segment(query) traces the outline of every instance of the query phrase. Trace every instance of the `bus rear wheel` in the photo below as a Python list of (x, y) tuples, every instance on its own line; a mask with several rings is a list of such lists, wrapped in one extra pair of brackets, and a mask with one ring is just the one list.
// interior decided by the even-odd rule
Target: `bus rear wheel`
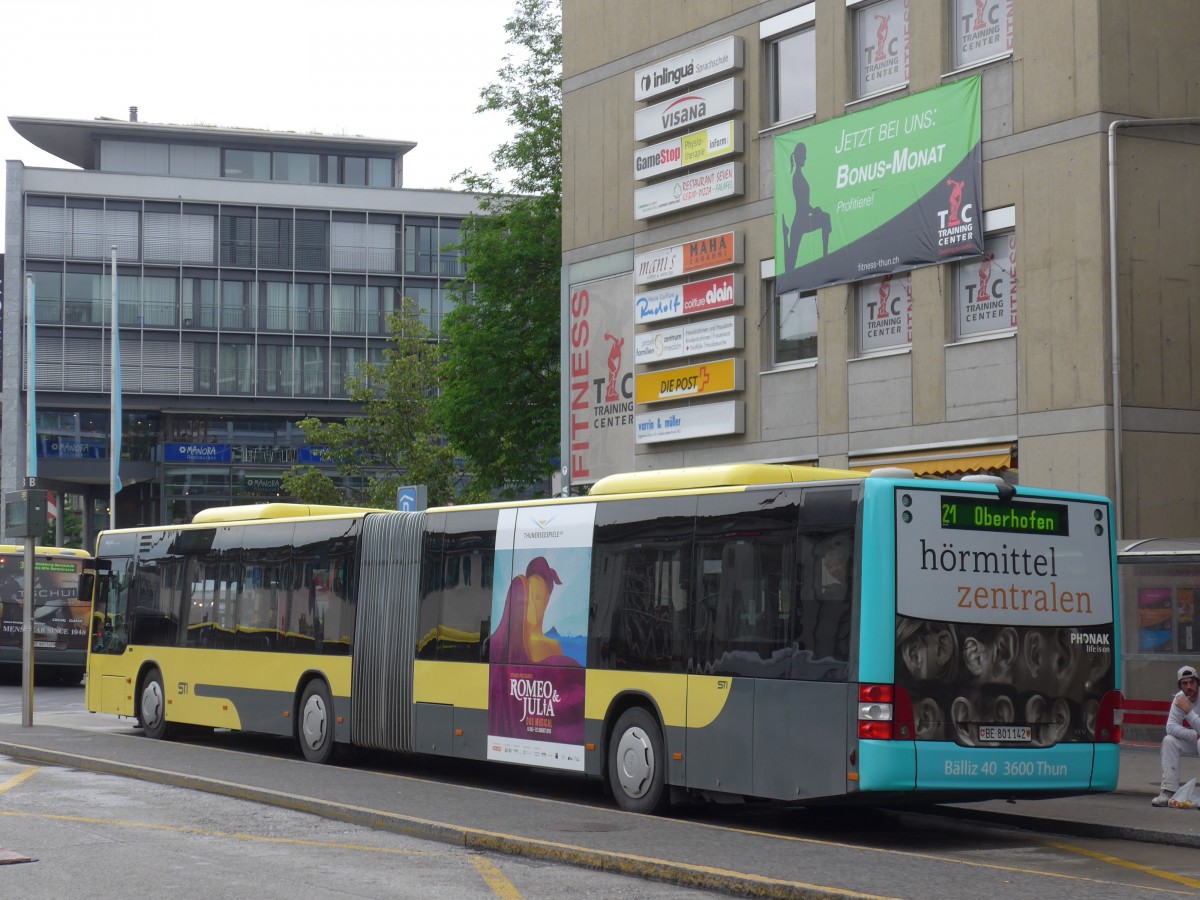
[(316, 763), (325, 763), (331, 758), (334, 746), (333, 733), (333, 703), (328, 687), (322, 679), (314, 679), (308, 683), (302, 695), (297, 733), (297, 739), (302, 754), (306, 760)]
[(642, 707), (634, 707), (625, 711), (618, 719), (608, 744), (608, 769), (609, 783), (618, 806), (623, 810), (642, 813), (654, 813), (663, 811), (669, 803), (669, 794), (665, 787), (665, 758), (661, 730), (654, 716)]
[(155, 667), (147, 672), (142, 684), (138, 712), (138, 719), (147, 737), (154, 739), (166, 738), (168, 729), (165, 713), (165, 693), (161, 672)]

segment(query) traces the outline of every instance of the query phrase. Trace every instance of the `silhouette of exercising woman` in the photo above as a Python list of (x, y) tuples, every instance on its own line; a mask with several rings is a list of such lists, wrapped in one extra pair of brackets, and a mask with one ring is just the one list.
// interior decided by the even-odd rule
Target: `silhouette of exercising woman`
[(785, 218), (781, 217), (783, 231), (785, 254), (785, 270), (795, 270), (800, 245), (805, 234), (814, 231), (820, 230), (822, 235), (823, 256), (828, 254), (831, 225), (831, 216), (821, 209), (811, 205), (811, 193), (809, 185), (802, 172), (806, 159), (806, 145), (798, 142), (791, 156), (792, 186), (796, 207), (790, 227)]

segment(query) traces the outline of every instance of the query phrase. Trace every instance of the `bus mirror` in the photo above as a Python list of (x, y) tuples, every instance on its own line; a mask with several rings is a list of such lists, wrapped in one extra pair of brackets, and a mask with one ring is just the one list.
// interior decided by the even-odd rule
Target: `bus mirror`
[(79, 588), (79, 597), (82, 599), (86, 598), (87, 602), (91, 605), (96, 579), (96, 575), (94, 571), (85, 571), (80, 575)]

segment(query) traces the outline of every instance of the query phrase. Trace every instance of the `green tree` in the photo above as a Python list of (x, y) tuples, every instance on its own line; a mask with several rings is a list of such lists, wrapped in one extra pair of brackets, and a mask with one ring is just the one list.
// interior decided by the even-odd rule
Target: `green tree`
[(384, 352), (382, 365), (364, 364), (350, 383), (349, 399), (361, 405), (362, 413), (343, 422), (325, 422), (311, 416), (297, 423), (310, 444), (327, 448), (322, 452), (348, 483), (362, 483), (362, 490), (344, 499), (332, 479), (311, 467), (293, 467), (284, 478), (285, 491), (306, 502), (348, 502), (395, 509), (397, 487), (407, 484), (425, 484), (430, 505), (442, 505), (453, 500), (458, 477), (452, 451), (439, 434), (432, 407), (438, 386), (439, 349), (419, 319), (416, 305), (406, 298), (402, 309), (388, 316), (391, 344)]
[(458, 305), (442, 324), (448, 343), (443, 366), (443, 391), (438, 406), (442, 431), (464, 458), (473, 496), (510, 495), (549, 476), (559, 453), (561, 205), (561, 10), (560, 0), (520, 0), (506, 27), (508, 43), (522, 49), (519, 60), (507, 55), (495, 81), (483, 89), (478, 112), (506, 111), (516, 134), (490, 155), (497, 169), (511, 173), (511, 185), (503, 186), (498, 174), (461, 173), (455, 178), (480, 197), (478, 213), (464, 221), (460, 244), (468, 280), (456, 288)]

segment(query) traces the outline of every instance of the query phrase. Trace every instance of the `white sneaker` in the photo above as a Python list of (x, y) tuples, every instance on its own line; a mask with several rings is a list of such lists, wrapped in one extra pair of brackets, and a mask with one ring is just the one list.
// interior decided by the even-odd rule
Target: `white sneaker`
[(1171, 792), (1163, 791), (1151, 800), (1151, 805), (1155, 807), (1166, 807), (1173, 794)]

